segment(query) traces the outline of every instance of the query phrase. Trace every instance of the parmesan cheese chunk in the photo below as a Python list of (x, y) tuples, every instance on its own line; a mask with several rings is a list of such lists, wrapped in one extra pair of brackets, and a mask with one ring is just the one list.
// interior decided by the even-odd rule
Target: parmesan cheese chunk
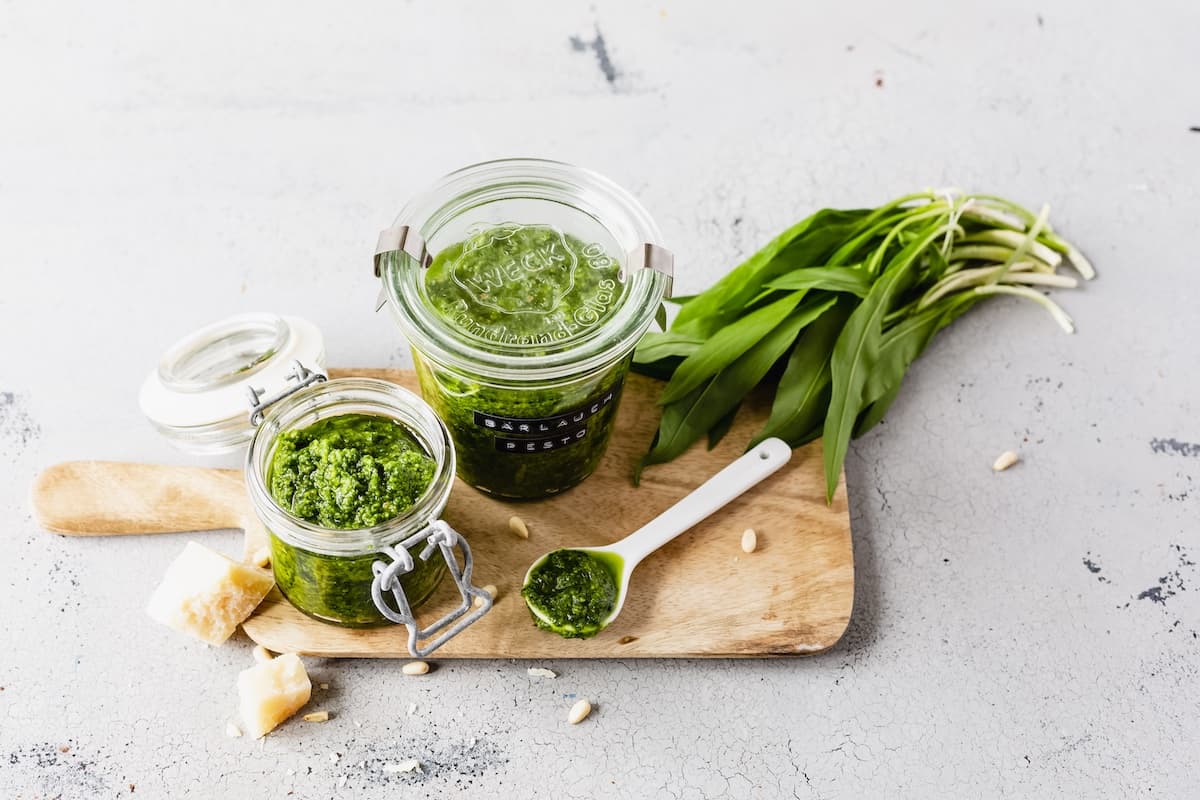
[(248, 734), (257, 738), (263, 736), (292, 716), (309, 701), (311, 694), (311, 682), (299, 657), (294, 654), (284, 654), (270, 661), (259, 663), (241, 672), (238, 678), (238, 689), (241, 717)]
[(231, 559), (195, 542), (189, 542), (183, 551), (168, 567), (162, 581), (150, 599), (147, 611), (152, 618), (176, 630), (190, 634), (212, 645), (219, 645), (228, 639), (238, 625), (250, 615), (270, 590), (274, 582), (270, 573)]

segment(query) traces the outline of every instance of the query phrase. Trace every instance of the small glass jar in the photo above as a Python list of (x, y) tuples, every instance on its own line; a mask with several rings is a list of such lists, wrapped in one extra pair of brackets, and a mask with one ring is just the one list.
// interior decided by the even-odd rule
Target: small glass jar
[[(252, 505), (270, 535), (273, 572), (280, 591), (298, 610), (320, 621), (350, 627), (363, 627), (391, 624), (373, 597), (374, 568), (382, 553), (437, 522), (449, 498), (455, 475), (455, 450), (446, 429), (430, 407), (412, 392), (384, 381), (361, 378), (342, 378), (308, 386), (270, 405), (250, 444), (245, 472)], [(406, 514), (370, 528), (348, 530), (324, 528), (297, 517), (282, 509), (270, 492), (270, 470), (278, 436), (286, 432), (306, 428), (320, 420), (345, 414), (363, 414), (389, 418), (404, 426), (436, 464), (433, 479), (423, 495)], [(409, 605), (414, 610), (431, 596), (448, 570), (441, 555), (431, 558), (424, 541), (409, 547), (414, 569), (398, 577)]]
[(672, 260), (651, 217), (630, 194), (597, 173), (562, 163), (530, 159), (512, 159), (479, 164), (448, 175), (407, 206), (381, 238), (375, 261), (386, 299), (411, 346), (423, 396), (445, 421), (457, 448), (459, 477), (479, 490), (504, 498), (531, 499), (554, 495), (579, 483), (595, 470), (607, 446), (634, 347), (654, 319), (671, 284)]

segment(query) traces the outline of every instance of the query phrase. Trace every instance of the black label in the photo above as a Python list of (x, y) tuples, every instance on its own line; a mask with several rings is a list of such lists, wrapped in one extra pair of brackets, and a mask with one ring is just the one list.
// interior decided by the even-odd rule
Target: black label
[(496, 433), (496, 449), (502, 452), (521, 453), (548, 452), (584, 440), (588, 434), (587, 420), (597, 415), (616, 400), (621, 390), (621, 383), (617, 383), (598, 397), (571, 411), (545, 418), (516, 418), (488, 414), (478, 411), (473, 411), (475, 424)]
[(563, 448), (585, 439), (588, 434), (587, 425), (556, 436), (541, 438), (529, 438), (517, 439), (498, 436), (495, 439), (496, 449), (502, 452), (529, 454), (547, 452)]

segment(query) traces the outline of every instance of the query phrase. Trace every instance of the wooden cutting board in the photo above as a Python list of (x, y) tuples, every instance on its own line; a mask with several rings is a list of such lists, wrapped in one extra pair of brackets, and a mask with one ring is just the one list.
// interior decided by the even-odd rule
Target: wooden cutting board
[[(658, 416), (655, 400), (662, 384), (635, 374), (627, 382), (611, 444), (597, 472), (578, 487), (550, 500), (513, 503), (490, 498), (459, 482), (453, 492), (444, 518), (467, 538), (475, 555), (476, 585), (494, 584), (499, 591), (493, 611), (435, 653), (437, 658), (752, 657), (817, 654), (835, 644), (848, 626), (853, 600), (853, 562), (844, 478), (830, 506), (825, 505), (821, 442), (798, 449), (786, 467), (644, 561), (632, 576), (629, 598), (619, 619), (592, 640), (565, 640), (535, 628), (518, 591), (527, 568), (540, 554), (555, 548), (610, 543), (643, 525), (738, 456), (770, 410), (765, 400), (747, 402), (726, 439), (710, 453), (701, 443), (675, 462), (646, 469), (640, 488), (632, 487), (630, 473), (652, 438)], [(47, 530), (68, 535), (115, 535), (245, 528), (247, 554), (264, 544), (266, 535), (250, 507), (240, 471), (89, 461), (59, 464), (38, 475), (31, 494), (35, 517)], [(253, 640), (274, 651), (336, 657), (408, 657), (404, 628), (352, 630), (321, 623), (302, 615), (274, 590), (242, 627)], [(382, 378), (416, 390), (416, 376), (407, 370), (333, 370), (333, 376), (357, 375)], [(446, 581), (421, 618), (441, 616), (457, 596)], [(741, 534), (749, 526), (758, 532), (758, 550), (748, 555), (740, 550)], [(510, 532), (506, 521), (514, 514), (525, 519), (531, 535), (524, 541)], [(152, 624), (143, 615), (133, 614), (127, 624)]]

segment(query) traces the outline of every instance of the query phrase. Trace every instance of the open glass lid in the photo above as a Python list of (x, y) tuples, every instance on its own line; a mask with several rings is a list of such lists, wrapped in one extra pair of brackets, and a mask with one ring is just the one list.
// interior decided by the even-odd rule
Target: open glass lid
[(302, 318), (264, 313), (252, 313), (234, 316), (201, 328), (172, 345), (142, 384), (139, 401), (142, 410), (159, 431), (175, 445), (188, 452), (207, 455), (242, 451), (254, 435), (252, 411), (264, 394), (275, 394), (289, 385), (325, 378), (325, 348), (322, 334), (316, 326)]

